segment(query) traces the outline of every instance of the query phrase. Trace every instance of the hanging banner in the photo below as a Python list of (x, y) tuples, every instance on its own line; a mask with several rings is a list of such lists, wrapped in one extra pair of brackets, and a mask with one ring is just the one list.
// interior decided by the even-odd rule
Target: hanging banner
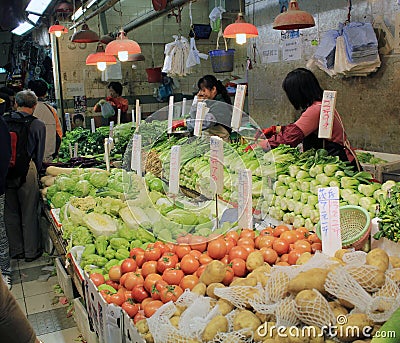
[(323, 96), (320, 114), (319, 128), (318, 137), (319, 138), (331, 139), (334, 120), (335, 107), (336, 103), (336, 91), (324, 91)]
[(210, 188), (214, 195), (222, 194), (224, 189), (224, 178), (223, 165), (224, 161), (223, 146), (223, 140), (219, 137), (213, 135), (210, 139)]
[(238, 224), (239, 228), (253, 228), (252, 203), (252, 170), (246, 169), (239, 171), (238, 176)]
[(181, 150), (181, 146), (172, 146), (171, 150), (170, 161), (169, 187), (169, 193), (173, 195), (178, 195), (179, 191), (180, 171)]

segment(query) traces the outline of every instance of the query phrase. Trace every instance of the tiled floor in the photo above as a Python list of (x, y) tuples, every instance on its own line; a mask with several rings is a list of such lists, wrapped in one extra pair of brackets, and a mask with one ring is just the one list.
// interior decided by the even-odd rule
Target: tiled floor
[(57, 277), (52, 275), (53, 260), (48, 257), (43, 257), (33, 262), (27, 263), (23, 260), (12, 260), (13, 273), (12, 274), (13, 286), (11, 291), (23, 311), (27, 316), (33, 327), (39, 339), (44, 343), (75, 343), (80, 341), (79, 338), (80, 334), (72, 317), (67, 317), (67, 310), (68, 304), (64, 305), (59, 302), (59, 298), (54, 291), (54, 287), (57, 283)]

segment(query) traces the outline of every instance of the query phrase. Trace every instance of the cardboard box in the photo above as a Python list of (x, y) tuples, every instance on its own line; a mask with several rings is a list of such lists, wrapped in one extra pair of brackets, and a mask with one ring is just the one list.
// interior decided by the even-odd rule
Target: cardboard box
[(372, 154), (376, 157), (387, 161), (387, 163), (379, 164), (375, 164), (361, 163), (362, 167), (363, 167), (364, 171), (370, 172), (377, 181), (383, 182), (383, 173), (392, 171), (400, 169), (400, 155), (377, 152), (370, 151), (356, 150), (356, 152), (364, 152)]
[(146, 343), (145, 339), (140, 335), (133, 323), (133, 321), (124, 310), (123, 313), (123, 342), (126, 343)]
[(73, 302), (74, 306), (74, 311), (73, 316), (79, 330), (81, 332), (87, 343), (98, 343), (98, 340), (96, 335), (90, 328), (87, 311), (82, 303), (82, 298), (75, 298)]
[(122, 322), (123, 320), (121, 308), (113, 304), (109, 304), (103, 299), (94, 283), (90, 280), (89, 275), (85, 272), (85, 288), (86, 304), (90, 327), (96, 333), (100, 343), (121, 343), (123, 334)]
[(56, 269), (58, 282), (66, 297), (70, 300), (74, 299), (74, 295), (72, 281), (71, 277), (66, 271), (64, 267), (60, 258), (56, 258)]

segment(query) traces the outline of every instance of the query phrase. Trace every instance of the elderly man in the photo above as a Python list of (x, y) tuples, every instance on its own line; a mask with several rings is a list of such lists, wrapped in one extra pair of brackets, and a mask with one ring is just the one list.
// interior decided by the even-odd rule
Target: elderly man
[[(9, 168), (6, 182), (5, 205), (5, 220), (7, 235), (9, 240), (10, 256), (13, 258), (25, 258), (25, 261), (30, 262), (36, 259), (42, 255), (41, 238), (38, 216), (39, 195), (38, 178), (38, 172), (41, 168), (44, 154), (46, 135), (46, 128), (44, 123), (32, 115), (38, 102), (36, 95), (31, 91), (22, 91), (16, 94), (17, 111), (5, 117), (5, 119), (11, 132), (17, 132), (17, 150), (19, 150), (19, 156), (14, 160), (15, 166)], [(22, 149), (19, 144), (23, 144)]]

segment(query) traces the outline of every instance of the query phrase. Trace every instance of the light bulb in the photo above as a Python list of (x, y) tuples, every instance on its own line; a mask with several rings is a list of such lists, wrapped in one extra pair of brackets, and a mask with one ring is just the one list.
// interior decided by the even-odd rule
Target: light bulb
[(97, 62), (97, 66), (98, 70), (103, 71), (105, 70), (107, 66), (106, 63), (107, 62)]
[(57, 37), (61, 37), (62, 33), (62, 31), (55, 31), (55, 36)]
[(128, 51), (119, 51), (118, 54), (118, 59), (122, 62), (124, 62), (128, 60)]
[(240, 44), (241, 45), (245, 43), (246, 43), (246, 34), (236, 34), (236, 43)]

